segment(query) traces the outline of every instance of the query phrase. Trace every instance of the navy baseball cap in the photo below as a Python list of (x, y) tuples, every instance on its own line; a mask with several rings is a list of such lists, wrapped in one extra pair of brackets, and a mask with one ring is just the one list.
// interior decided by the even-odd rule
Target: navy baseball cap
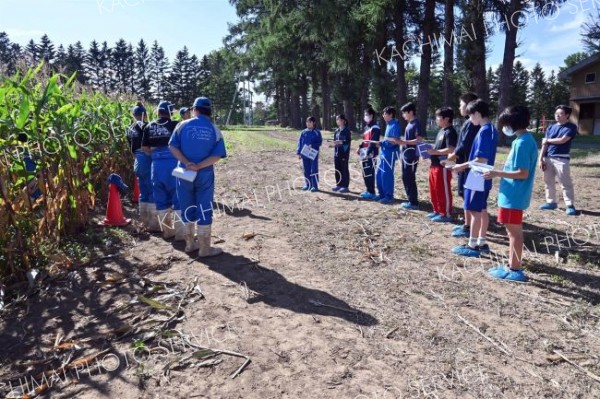
[(170, 113), (171, 104), (167, 101), (162, 101), (158, 104), (157, 109), (159, 111)]
[(180, 108), (179, 113), (182, 117), (187, 111), (188, 113), (189, 109), (190, 108), (185, 107), (181, 107), (183, 108)]
[(146, 111), (145, 107), (141, 105), (136, 105), (138, 106), (133, 107), (132, 112), (135, 115), (140, 115), (146, 113)]
[(194, 100), (193, 108), (198, 108), (211, 109), (212, 107), (211, 101), (208, 98), (204, 97), (199, 97)]

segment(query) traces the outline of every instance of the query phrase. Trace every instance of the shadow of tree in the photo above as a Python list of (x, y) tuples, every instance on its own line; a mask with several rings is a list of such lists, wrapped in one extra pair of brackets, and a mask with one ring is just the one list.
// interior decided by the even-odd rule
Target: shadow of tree
[(341, 318), (352, 323), (364, 326), (372, 326), (378, 324), (376, 318), (369, 314), (354, 308), (344, 301), (326, 292), (306, 287), (289, 281), (281, 274), (274, 270), (263, 267), (247, 257), (225, 253), (217, 257), (203, 259), (202, 263), (207, 265), (209, 269), (222, 275), (237, 284), (245, 286), (257, 295), (247, 301), (251, 304), (261, 302), (269, 306), (286, 309), (296, 313), (311, 314)]

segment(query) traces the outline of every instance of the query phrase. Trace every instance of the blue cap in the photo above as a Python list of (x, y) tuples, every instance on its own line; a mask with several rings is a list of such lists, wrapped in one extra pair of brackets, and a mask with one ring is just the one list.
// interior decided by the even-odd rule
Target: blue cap
[(136, 105), (138, 106), (133, 107), (132, 112), (135, 115), (140, 115), (146, 113), (146, 111), (145, 107), (141, 105)]
[(199, 97), (194, 100), (193, 108), (198, 108), (211, 109), (212, 107), (211, 101), (208, 98), (204, 97)]
[(186, 107), (182, 107), (181, 109), (180, 107), (179, 114), (182, 116), (187, 112), (190, 110)]
[(157, 109), (160, 112), (164, 112), (168, 113), (170, 112), (171, 104), (167, 101), (162, 101), (158, 104)]

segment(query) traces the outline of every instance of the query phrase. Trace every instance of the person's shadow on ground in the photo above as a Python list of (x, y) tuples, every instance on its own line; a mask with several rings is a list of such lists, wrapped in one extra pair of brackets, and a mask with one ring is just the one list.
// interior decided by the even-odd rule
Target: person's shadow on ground
[(289, 281), (282, 275), (274, 270), (266, 268), (246, 257), (223, 253), (222, 255), (212, 258), (206, 258), (198, 261), (197, 266), (201, 268), (201, 264), (206, 264), (210, 270), (217, 272), (232, 281), (248, 288), (256, 295), (249, 299), (248, 303), (262, 302), (267, 305), (287, 309), (299, 313), (337, 317), (362, 326), (372, 326), (378, 324), (377, 319), (371, 315), (360, 310), (353, 308), (345, 302), (324, 291), (308, 288)]

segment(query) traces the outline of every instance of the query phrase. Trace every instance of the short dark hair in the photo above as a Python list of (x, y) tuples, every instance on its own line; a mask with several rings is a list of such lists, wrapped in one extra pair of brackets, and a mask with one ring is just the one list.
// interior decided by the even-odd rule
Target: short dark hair
[(469, 115), (471, 115), (477, 112), (481, 114), (481, 116), (485, 118), (490, 116), (490, 112), (488, 103), (480, 99), (478, 99), (468, 103), (466, 110)]
[(391, 115), (393, 119), (394, 118), (396, 117), (396, 111), (394, 107), (388, 106), (383, 109), (383, 114)]
[(377, 114), (375, 110), (371, 107), (369, 107), (364, 110), (365, 115), (366, 114), (367, 114), (371, 115), (374, 119), (377, 115)]
[(336, 117), (336, 119), (340, 119), (344, 121), (347, 125), (348, 123), (348, 121), (345, 115), (343, 114), (338, 114)]
[(316, 123), (316, 118), (313, 116), (309, 116), (308, 118), (307, 116), (306, 122), (309, 122)]
[(414, 103), (412, 102), (411, 102), (404, 104), (401, 108), (401, 112), (412, 112), (414, 115), (416, 112), (416, 107)]
[(212, 116), (212, 110), (211, 108), (201, 107), (194, 107), (194, 109), (198, 111), (198, 113), (205, 116), (210, 117)]
[(502, 128), (505, 126), (509, 126), (515, 131), (525, 129), (529, 126), (530, 122), (530, 112), (527, 107), (523, 106), (509, 106), (503, 111), (499, 117), (498, 122), (499, 127)]
[(469, 103), (478, 99), (479, 99), (478, 95), (472, 92), (467, 92), (459, 97), (459, 100), (465, 103), (465, 104), (469, 104)]
[(443, 107), (436, 110), (436, 116), (440, 116), (442, 118), (449, 118), (449, 121), (452, 122), (454, 117), (454, 113), (451, 107)]
[(171, 117), (171, 113), (168, 111), (158, 110), (158, 115), (159, 117), (163, 117), (170, 118)]
[(555, 109), (555, 111), (561, 109), (559, 110), (563, 110), (569, 117), (572, 113), (572, 108), (566, 105), (562, 104), (560, 105), (558, 105)]

